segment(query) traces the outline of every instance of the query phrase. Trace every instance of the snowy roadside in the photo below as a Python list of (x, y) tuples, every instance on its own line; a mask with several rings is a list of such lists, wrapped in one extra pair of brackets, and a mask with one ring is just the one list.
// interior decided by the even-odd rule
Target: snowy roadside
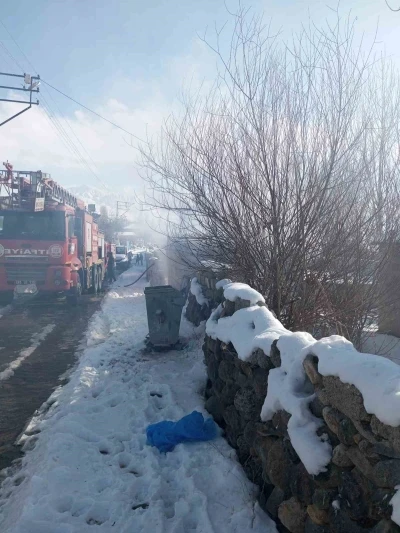
[(0, 530), (5, 533), (71, 533), (98, 532), (211, 533), (276, 532), (275, 526), (255, 502), (256, 487), (248, 481), (236, 459), (236, 455), (223, 438), (207, 443), (178, 445), (173, 452), (163, 455), (146, 444), (146, 425), (165, 419), (176, 420), (195, 409), (204, 413), (202, 393), (206, 380), (201, 349), (202, 333), (184, 321), (181, 334), (190, 339), (186, 350), (161, 354), (142, 354), (143, 340), (148, 331), (143, 290), (146, 282), (142, 280), (128, 289), (122, 286), (138, 278), (139, 270), (134, 267), (121, 276), (104, 300), (101, 309), (91, 320), (87, 337), (88, 346), (68, 384), (54, 393), (47, 402), (48, 409), (43, 416), (31, 423), (25, 445), (28, 450), (20, 469), (4, 481), (0, 493)]

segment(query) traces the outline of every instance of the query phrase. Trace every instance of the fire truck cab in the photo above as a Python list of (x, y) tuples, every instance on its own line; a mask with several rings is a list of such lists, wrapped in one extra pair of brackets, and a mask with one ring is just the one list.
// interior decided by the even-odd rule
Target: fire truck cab
[(12, 301), (15, 292), (30, 293), (38, 293), (49, 296), (65, 295), (68, 302), (76, 306), (83, 291), (98, 292), (101, 288), (105, 272), (106, 248), (104, 237), (99, 231), (97, 222), (98, 215), (88, 212), (83, 202), (53, 181), (49, 175), (41, 172), (10, 171), (7, 166), (7, 171), (0, 171), (0, 303), (7, 303)]

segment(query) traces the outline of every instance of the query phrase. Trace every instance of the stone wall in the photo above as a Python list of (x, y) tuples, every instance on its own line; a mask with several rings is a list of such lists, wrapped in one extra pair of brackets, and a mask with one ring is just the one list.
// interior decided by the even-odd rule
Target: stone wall
[[(391, 500), (395, 493), (395, 487), (400, 484), (400, 428), (386, 425), (365, 410), (362, 394), (352, 385), (343, 383), (335, 376), (321, 376), (318, 370), (318, 357), (309, 354), (304, 360), (303, 365), (308, 382), (306, 386), (315, 393), (308, 409), (322, 422), (317, 433), (329, 442), (332, 448), (332, 458), (325, 471), (317, 475), (310, 475), (296, 452), (288, 433), (288, 425), (291, 415), (284, 411), (277, 411), (270, 422), (261, 422), (260, 414), (268, 389), (268, 379), (270, 371), (281, 366), (281, 356), (275, 339), (268, 357), (258, 349), (247, 362), (239, 359), (234, 347), (206, 335), (203, 348), (208, 377), (205, 395), (207, 409), (222, 428), (230, 445), (237, 450), (238, 457), (248, 477), (260, 487), (259, 503), (276, 521), (280, 530), (295, 533), (363, 533), (369, 531), (377, 533), (400, 533), (400, 527), (393, 521)], [(238, 309), (249, 306), (249, 302), (238, 300), (234, 302), (224, 301), (222, 314), (229, 317)]]
[(189, 291), (186, 312), (186, 316), (188, 320), (197, 326), (203, 321), (208, 319), (212, 311), (223, 299), (223, 288), (217, 289), (216, 284), (220, 277), (216, 272), (204, 270), (197, 272), (196, 277), (202, 288), (204, 296), (208, 301), (208, 305), (200, 305), (198, 304), (195, 296)]

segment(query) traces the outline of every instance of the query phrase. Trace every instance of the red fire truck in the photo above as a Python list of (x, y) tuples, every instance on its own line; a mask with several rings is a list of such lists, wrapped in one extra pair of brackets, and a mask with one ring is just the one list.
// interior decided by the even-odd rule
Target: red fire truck
[(0, 170), (0, 303), (6, 303), (12, 301), (15, 292), (38, 292), (44, 295), (66, 296), (66, 300), (73, 305), (77, 304), (83, 291), (96, 293), (100, 290), (105, 273), (107, 244), (98, 229), (98, 215), (87, 210), (83, 202), (53, 181), (49, 175), (39, 171), (15, 171), (8, 162), (4, 164), (7, 170)]

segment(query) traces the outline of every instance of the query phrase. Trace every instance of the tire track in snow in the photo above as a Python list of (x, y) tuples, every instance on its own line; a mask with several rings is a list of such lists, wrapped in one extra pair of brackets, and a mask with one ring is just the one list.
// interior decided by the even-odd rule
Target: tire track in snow
[(31, 339), (32, 345), (22, 350), (21, 351), (18, 357), (7, 366), (6, 369), (0, 372), (0, 382), (9, 379), (13, 375), (15, 370), (37, 349), (47, 336), (49, 334), (52, 332), (56, 325), (54, 324), (48, 324), (39, 332), (34, 334)]

